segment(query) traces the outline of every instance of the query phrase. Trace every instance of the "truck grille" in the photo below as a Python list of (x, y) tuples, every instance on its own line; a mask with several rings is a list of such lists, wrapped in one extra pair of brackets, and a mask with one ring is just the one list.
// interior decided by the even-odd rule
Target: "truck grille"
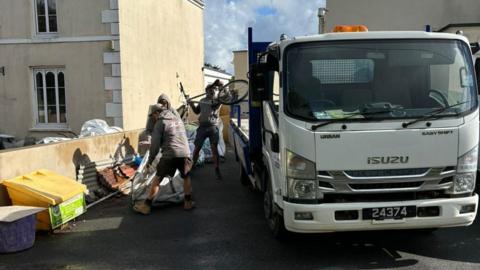
[(399, 169), (377, 170), (360, 170), (344, 171), (344, 172), (347, 176), (359, 178), (378, 177), (382, 177), (403, 176), (407, 177), (409, 176), (422, 175), (426, 173), (430, 169), (428, 168), (415, 168), (413, 169)]
[(318, 189), (323, 194), (326, 201), (341, 201), (345, 202), (366, 201), (373, 201), (377, 200), (382, 201), (408, 200), (424, 198), (433, 198), (445, 196), (452, 187), (456, 168), (452, 166), (446, 166), (442, 167), (397, 169), (363, 170), (317, 171)]
[(349, 184), (350, 187), (355, 190), (369, 190), (390, 189), (397, 189), (412, 188), (416, 188), (421, 186), (424, 182), (422, 181), (418, 181), (416, 182), (412, 182), (392, 183), (376, 183), (356, 184)]

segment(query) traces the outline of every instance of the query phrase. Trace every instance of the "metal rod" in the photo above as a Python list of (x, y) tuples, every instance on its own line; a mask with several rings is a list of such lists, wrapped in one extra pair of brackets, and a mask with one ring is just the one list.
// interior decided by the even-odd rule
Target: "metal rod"
[(120, 191), (116, 191), (116, 192), (110, 194), (92, 203), (88, 205), (87, 206), (86, 208), (88, 209), (98, 204), (99, 203), (104, 201), (120, 193)]
[(193, 99), (195, 99), (202, 96), (206, 95), (206, 93), (205, 93), (192, 97), (188, 98), (189, 101)]

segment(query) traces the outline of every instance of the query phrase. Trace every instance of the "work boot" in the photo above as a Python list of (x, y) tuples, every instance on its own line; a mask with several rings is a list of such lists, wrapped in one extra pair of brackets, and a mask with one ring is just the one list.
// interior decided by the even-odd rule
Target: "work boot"
[(146, 215), (150, 214), (151, 210), (151, 207), (144, 201), (139, 201), (135, 203), (133, 207), (133, 210), (142, 214)]
[(185, 194), (184, 201), (184, 210), (191, 210), (195, 208), (195, 203), (192, 199), (192, 195), (190, 194)]
[(221, 173), (220, 174), (220, 170), (217, 166), (217, 168), (215, 168), (215, 175), (217, 180), (221, 180), (223, 179)]

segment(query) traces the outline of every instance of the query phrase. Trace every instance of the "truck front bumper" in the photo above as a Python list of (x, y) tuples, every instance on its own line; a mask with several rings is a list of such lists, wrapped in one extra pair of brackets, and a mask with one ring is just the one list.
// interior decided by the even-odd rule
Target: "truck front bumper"
[[(324, 232), (347, 231), (384, 230), (413, 229), (450, 227), (471, 225), (475, 219), (478, 203), (478, 194), (469, 197), (448, 199), (438, 199), (407, 201), (388, 202), (356, 203), (346, 203), (314, 204), (316, 205), (288, 203), (284, 201), (284, 218), (286, 229), (290, 231), (302, 233), (319, 233)], [(394, 220), (395, 219), (375, 220), (364, 220), (362, 216), (362, 209), (367, 208), (386, 207), (405, 206), (414, 204), (417, 208), (422, 207), (438, 206), (440, 210), (439, 215), (434, 217), (413, 217)], [(335, 220), (335, 211), (353, 211), (358, 210), (358, 219), (354, 220)], [(295, 220), (295, 213), (303, 213), (306, 212), (311, 212), (313, 216), (313, 220)], [(463, 206), (475, 204), (475, 208), (473, 212), (460, 214), (460, 210)]]

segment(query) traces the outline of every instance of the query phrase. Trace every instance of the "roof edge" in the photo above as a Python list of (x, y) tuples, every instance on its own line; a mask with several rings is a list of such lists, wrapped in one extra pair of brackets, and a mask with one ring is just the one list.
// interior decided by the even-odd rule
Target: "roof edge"
[(436, 31), (434, 32), (442, 32), (452, 27), (480, 27), (480, 22), (478, 23), (457, 23), (449, 24), (443, 27)]
[(217, 69), (205, 66), (203, 68), (204, 70), (208, 70), (220, 73), (226, 75), (233, 76), (233, 74), (231, 74), (226, 71), (221, 70), (217, 70)]

